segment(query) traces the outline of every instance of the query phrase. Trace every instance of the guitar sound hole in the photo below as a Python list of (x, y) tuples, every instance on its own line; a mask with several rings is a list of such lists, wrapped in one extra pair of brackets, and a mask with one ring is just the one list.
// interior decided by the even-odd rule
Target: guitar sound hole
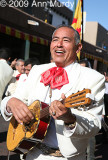
[(27, 131), (32, 132), (35, 130), (36, 126), (37, 122), (36, 124), (37, 120), (35, 119), (33, 119), (30, 123), (26, 124), (28, 123), (24, 123), (23, 128), (24, 132), (29, 132)]

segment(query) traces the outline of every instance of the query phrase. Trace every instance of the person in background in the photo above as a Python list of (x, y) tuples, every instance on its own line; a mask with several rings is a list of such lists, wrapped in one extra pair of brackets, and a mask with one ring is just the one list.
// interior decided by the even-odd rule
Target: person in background
[(35, 58), (30, 58), (25, 61), (24, 66), (25, 70), (24, 68), (24, 74), (21, 75), (18, 82), (16, 89), (15, 93), (16, 91), (17, 93), (19, 89), (23, 87), (25, 82), (28, 77), (30, 71), (34, 65), (39, 65), (40, 63), (38, 59), (34, 57)]
[(108, 143), (108, 72), (104, 72), (105, 78), (105, 89), (104, 98), (105, 110), (105, 114), (103, 116), (103, 126), (102, 130), (103, 134), (103, 143), (106, 143), (104, 144)]
[(105, 75), (105, 92), (104, 96), (105, 110), (105, 115), (108, 119), (108, 71)]
[(15, 69), (15, 67), (17, 62), (17, 58), (16, 58), (11, 62), (10, 66), (11, 66), (14, 71)]
[(39, 65), (40, 63), (38, 59), (34, 57), (35, 58), (30, 58), (26, 60), (24, 64), (25, 69), (25, 73), (28, 77), (28, 75), (31, 69), (34, 65)]
[(92, 68), (89, 66), (91, 66), (89, 62), (85, 59), (83, 59), (79, 61), (79, 64), (82, 66)]
[(8, 84), (5, 94), (5, 96), (10, 96), (14, 93), (18, 83), (19, 79), (19, 76), (20, 78), (21, 74), (24, 74), (24, 60), (22, 59), (18, 59), (16, 62), (15, 67), (16, 71), (15, 69), (12, 77), (9, 83)]
[[(13, 69), (9, 66), (7, 62), (10, 58), (11, 57), (11, 53), (10, 49), (6, 48), (1, 48), (0, 51), (0, 102), (1, 104), (2, 97), (6, 86), (12, 77), (13, 73)], [(1, 106), (0, 108), (0, 114), (1, 112)]]
[[(81, 67), (76, 61), (77, 53), (81, 50), (82, 46), (80, 42), (80, 38), (79, 34), (75, 29), (70, 26), (62, 25), (57, 27), (52, 36), (52, 40), (50, 46), (50, 50), (53, 62), (48, 64), (36, 65), (32, 68), (26, 81), (23, 90), (20, 90), (20, 92), (16, 93), (12, 96), (6, 97), (2, 100), (1, 107), (2, 114), (5, 120), (11, 120), (12, 114), (20, 125), (24, 123), (30, 123), (34, 118), (32, 111), (27, 107), (32, 104), (37, 99), (41, 102), (47, 103), (50, 106), (48, 115), (50, 114), (51, 119), (46, 132), (44, 139), (36, 145), (27, 153), (26, 160), (86, 160), (86, 150), (89, 139), (97, 134), (101, 127), (102, 112), (104, 103), (103, 98), (105, 88), (104, 87), (105, 80), (104, 76), (94, 70), (90, 69), (87, 67)], [(92, 90), (90, 95), (94, 96), (94, 103), (89, 104), (87, 108), (73, 108), (71, 102), (71, 107), (66, 107), (66, 103), (61, 102), (73, 93), (84, 90), (84, 88)], [(79, 104), (79, 98), (78, 101)]]

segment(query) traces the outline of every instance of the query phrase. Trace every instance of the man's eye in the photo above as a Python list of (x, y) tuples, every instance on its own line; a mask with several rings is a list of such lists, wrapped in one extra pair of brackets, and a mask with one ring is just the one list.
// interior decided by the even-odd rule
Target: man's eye
[(67, 39), (64, 39), (64, 41), (69, 42), (71, 40)]
[(54, 39), (51, 41), (57, 41), (59, 39)]

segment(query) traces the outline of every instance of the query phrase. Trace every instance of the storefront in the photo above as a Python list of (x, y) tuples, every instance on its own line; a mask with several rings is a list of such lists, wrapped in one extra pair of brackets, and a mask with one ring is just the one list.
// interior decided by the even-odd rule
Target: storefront
[[(13, 54), (12, 58), (21, 58), (26, 59), (30, 57), (36, 57), (39, 59), (40, 63), (45, 63), (49, 62), (50, 58), (49, 47), (51, 39), (51, 36), (54, 30), (54, 27), (48, 24), (44, 23), (44, 21), (38, 19), (18, 9), (14, 8), (9, 8), (8, 6), (5, 8), (0, 8), (0, 48), (2, 47), (6, 47), (10, 48)], [(39, 24), (37, 25), (28, 24), (28, 20), (31, 20), (37, 23)], [(4, 13), (5, 10), (5, 15)]]

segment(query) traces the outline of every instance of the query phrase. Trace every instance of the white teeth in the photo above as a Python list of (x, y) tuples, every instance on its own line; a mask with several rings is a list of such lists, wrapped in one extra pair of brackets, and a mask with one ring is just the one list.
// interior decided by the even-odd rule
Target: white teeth
[(65, 53), (62, 51), (56, 51), (56, 53)]

